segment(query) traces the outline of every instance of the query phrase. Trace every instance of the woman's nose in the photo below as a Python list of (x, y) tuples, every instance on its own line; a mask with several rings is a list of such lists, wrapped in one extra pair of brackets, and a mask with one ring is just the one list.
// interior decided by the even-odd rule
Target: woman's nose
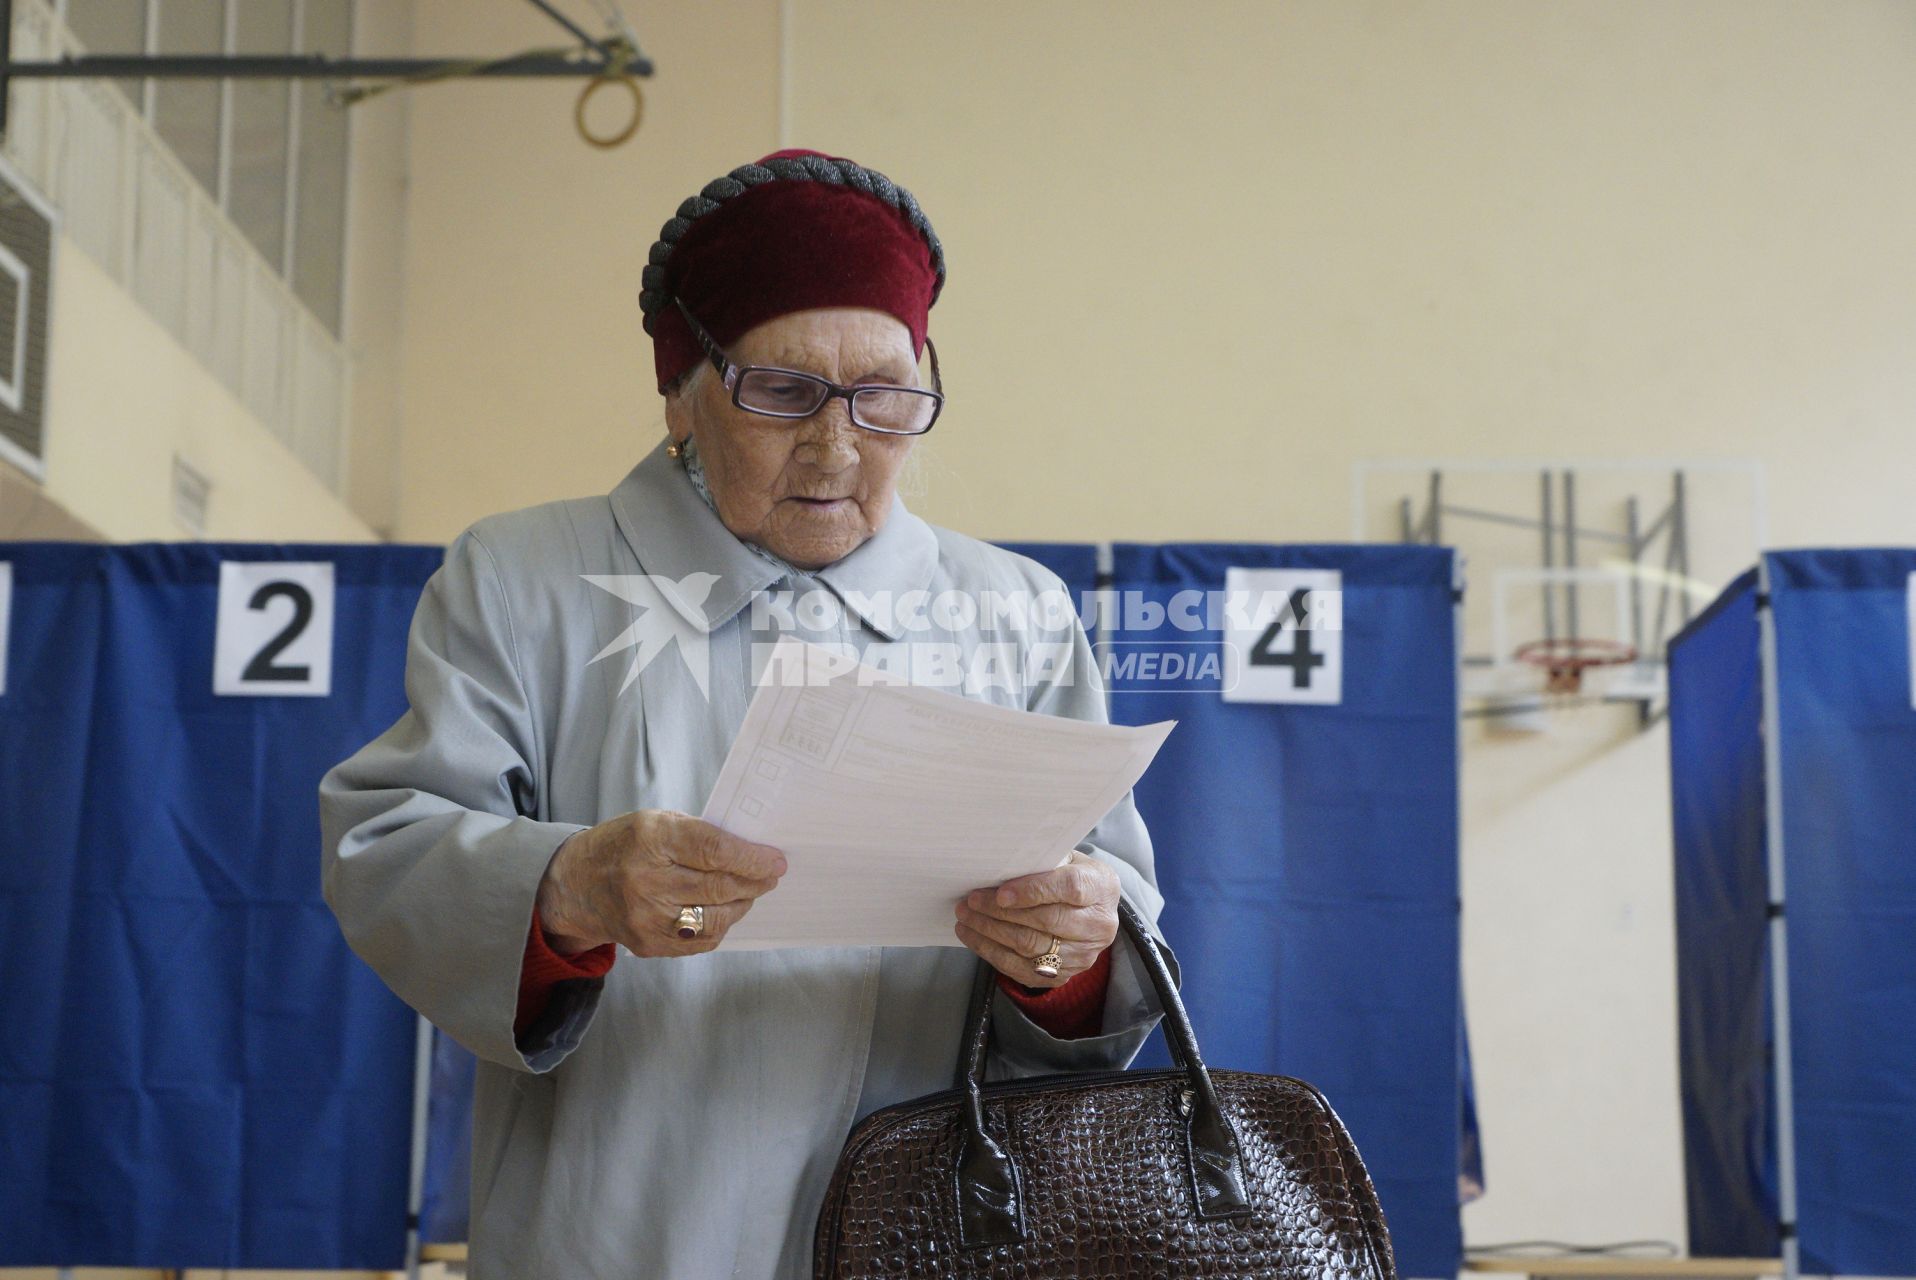
[(794, 452), (800, 462), (827, 470), (840, 470), (858, 461), (857, 436), (860, 430), (850, 419), (848, 402), (834, 398), (798, 426), (798, 441)]

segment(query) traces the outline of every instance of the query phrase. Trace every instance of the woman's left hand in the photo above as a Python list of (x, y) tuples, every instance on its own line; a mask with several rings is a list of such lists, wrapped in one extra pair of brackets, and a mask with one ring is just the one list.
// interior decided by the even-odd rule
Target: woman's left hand
[[(1092, 966), (1117, 935), (1121, 887), (1117, 874), (1109, 865), (1075, 850), (1069, 862), (1053, 870), (1010, 880), (997, 887), (975, 890), (957, 905), (956, 934), (963, 943), (1006, 977), (1030, 987), (1058, 987)], [(1055, 938), (1060, 961), (1056, 977), (1038, 974), (1033, 963), (1051, 947)]]

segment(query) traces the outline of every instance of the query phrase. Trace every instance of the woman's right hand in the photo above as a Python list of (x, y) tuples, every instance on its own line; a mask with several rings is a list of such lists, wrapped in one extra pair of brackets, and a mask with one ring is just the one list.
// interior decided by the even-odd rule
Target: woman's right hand
[[(569, 836), (554, 854), (538, 888), (536, 911), (553, 948), (565, 955), (614, 941), (638, 956), (684, 956), (712, 951), (757, 898), (775, 888), (788, 863), (775, 847), (747, 842), (688, 814), (664, 810), (639, 810), (614, 818)], [(704, 907), (705, 931), (697, 937), (682, 940), (676, 931), (679, 914), (686, 905)]]

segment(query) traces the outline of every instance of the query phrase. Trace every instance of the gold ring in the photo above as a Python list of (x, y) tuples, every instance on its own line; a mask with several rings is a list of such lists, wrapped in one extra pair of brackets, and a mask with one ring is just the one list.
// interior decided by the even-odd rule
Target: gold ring
[(1038, 975), (1053, 979), (1059, 975), (1061, 960), (1060, 950), (1061, 940), (1053, 936), (1048, 950), (1033, 962), (1035, 971)]
[(706, 929), (705, 910), (704, 906), (685, 906), (680, 910), (676, 922), (676, 931), (679, 938), (688, 940), (702, 935)]

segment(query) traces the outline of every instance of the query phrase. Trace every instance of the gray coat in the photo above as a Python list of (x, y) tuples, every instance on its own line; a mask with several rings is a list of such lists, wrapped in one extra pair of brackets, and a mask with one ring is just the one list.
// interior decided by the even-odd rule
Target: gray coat
[[(403, 999), (477, 1055), (470, 1273), (479, 1280), (603, 1277), (805, 1277), (817, 1208), (848, 1129), (869, 1111), (949, 1086), (974, 958), (959, 946), (716, 952), (694, 958), (642, 959), (624, 953), (605, 980), (562, 988), (548, 1019), (517, 1043), (513, 1024), (522, 957), (539, 881), (554, 850), (572, 832), (639, 807), (700, 812), (749, 700), (751, 649), (781, 625), (748, 606), (765, 590), (823, 588), (846, 607), (827, 633), (869, 655), (918, 637), (869, 603), (875, 592), (1059, 590), (1057, 578), (1028, 559), (923, 522), (896, 502), (883, 529), (851, 554), (797, 583), (726, 530), (660, 446), (606, 496), (557, 502), (483, 519), (460, 536), (425, 589), (411, 627), (405, 679), (410, 711), (321, 782), (325, 893), (350, 944)], [(1155, 1021), (1133, 958), (1120, 942), (1101, 1036), (1059, 1042), (998, 997), (996, 1076), (1126, 1065)], [(696, 633), (709, 643), (709, 699), (684, 643), (653, 654), (628, 688), (629, 653), (592, 661), (642, 611), (581, 575), (641, 575), (708, 584)], [(1083, 632), (1072, 619), (1065, 637), (1075, 659), (1069, 678), (968, 691), (1004, 704), (1100, 722), (1106, 713)], [(1159, 907), (1147, 834), (1128, 796), (1079, 847), (1117, 867), (1128, 897), (1153, 919)], [(946, 635), (966, 647), (979, 642), (983, 620)]]

